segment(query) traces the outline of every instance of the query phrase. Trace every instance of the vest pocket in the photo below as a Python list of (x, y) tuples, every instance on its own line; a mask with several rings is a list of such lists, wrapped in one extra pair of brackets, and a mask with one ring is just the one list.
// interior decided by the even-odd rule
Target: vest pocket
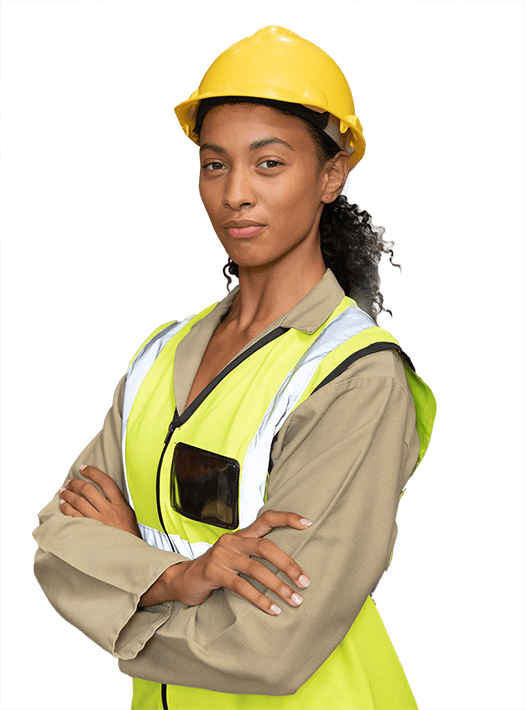
[(182, 515), (191, 519), (227, 529), (235, 529), (239, 526), (238, 511), (238, 504), (240, 465), (236, 460), (180, 442), (175, 446), (171, 468), (170, 495), (172, 508)]

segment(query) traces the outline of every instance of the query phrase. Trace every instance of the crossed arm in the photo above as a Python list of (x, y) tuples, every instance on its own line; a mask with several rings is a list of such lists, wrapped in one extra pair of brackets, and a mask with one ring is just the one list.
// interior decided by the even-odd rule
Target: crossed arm
[[(311, 582), (302, 569), (290, 556), (265, 537), (273, 529), (279, 527), (290, 527), (299, 530), (307, 529), (312, 523), (296, 513), (267, 511), (250, 526), (235, 533), (222, 535), (214, 546), (195, 560), (189, 560), (169, 567), (140, 598), (139, 607), (150, 606), (169, 601), (179, 601), (188, 606), (195, 606), (205, 601), (215, 589), (230, 589), (271, 615), (281, 614), (281, 608), (239, 575), (243, 574), (258, 581), (292, 606), (298, 606), (303, 600), (290, 585), (282, 581), (272, 572), (254, 558), (265, 559), (287, 575), (299, 588), (306, 588)], [(60, 489), (60, 505), (64, 514), (71, 517), (93, 519), (140, 537), (140, 532), (134, 512), (113, 480), (98, 468), (82, 464), (79, 468), (83, 475), (98, 485), (99, 491), (93, 484), (80, 479), (73, 479)]]
[[(129, 675), (176, 685), (191, 685), (229, 693), (284, 694), (294, 692), (318, 668), (347, 633), (373, 587), (388, 564), (396, 532), (395, 518), (400, 494), (414, 468), (419, 449), (413, 405), (402, 366), (395, 352), (382, 352), (358, 360), (348, 371), (311, 397), (288, 418), (274, 446), (267, 501), (258, 520), (268, 511), (298, 511), (313, 524), (278, 527), (252, 529), (255, 538), (241, 540), (242, 535), (226, 535), (244, 548), (235, 550), (236, 566), (231, 561), (220, 572), (247, 582), (261, 596), (249, 599), (230, 586), (211, 588), (224, 580), (206, 578), (205, 601), (192, 606), (182, 601), (169, 601), (152, 607), (148, 604), (171, 595), (158, 588), (161, 597), (147, 597), (167, 569), (189, 562), (185, 557), (153, 548), (130, 531), (102, 524), (103, 520), (62, 514), (58, 494), (40, 515), (42, 524), (34, 534), (39, 543), (35, 571), (49, 599), (61, 614), (95, 641), (121, 659), (119, 668)], [(84, 462), (107, 472), (123, 490), (119, 419), (120, 393), (100, 435), (78, 458), (68, 478), (91, 480), (78, 471)], [(239, 557), (248, 565), (253, 542), (265, 542), (266, 551), (258, 549), (256, 561), (272, 574), (283, 587), (267, 586), (268, 577), (244, 579), (250, 570), (237, 575)], [(266, 555), (271, 541), (298, 567), (286, 568), (285, 557), (276, 566)], [(260, 612), (266, 603), (277, 604), (284, 599), (280, 616)], [(169, 573), (166, 580), (172, 596), (185, 595), (177, 581), (172, 589)], [(305, 597), (302, 604), (293, 606), (290, 590)], [(298, 582), (302, 572), (312, 581), (307, 589)], [(72, 596), (63, 590), (76, 590)]]

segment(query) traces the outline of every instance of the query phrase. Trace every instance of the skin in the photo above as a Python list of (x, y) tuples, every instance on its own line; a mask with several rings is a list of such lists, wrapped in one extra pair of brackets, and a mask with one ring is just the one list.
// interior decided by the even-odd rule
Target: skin
[[(324, 205), (335, 200), (343, 188), (348, 172), (347, 156), (343, 151), (320, 167), (314, 142), (301, 120), (262, 105), (240, 104), (217, 106), (205, 116), (200, 136), (200, 194), (214, 229), (230, 258), (239, 265), (240, 290), (229, 311), (212, 336), (190, 391), (187, 406), (242, 348), (265, 327), (297, 305), (326, 272), (320, 246), (319, 223)], [(260, 582), (291, 606), (298, 606), (303, 600), (293, 587), (281, 580), (253, 557), (267, 560), (284, 573), (297, 588), (306, 588), (310, 582), (306, 574), (292, 558), (265, 537), (273, 528), (286, 526), (304, 531), (312, 524), (296, 513), (267, 511), (251, 525), (233, 534), (223, 534), (207, 552), (196, 559), (171, 566), (141, 598), (140, 607), (173, 600), (192, 606), (202, 603), (216, 589), (223, 587), (233, 590), (269, 614), (280, 614), (280, 608), (239, 575), (243, 574)], [(60, 491), (61, 509), (67, 516), (92, 518), (140, 537), (140, 531), (133, 511), (112, 479), (94, 466), (81, 466), (81, 473), (101, 488), (80, 479), (73, 479)], [(251, 237), (236, 231), (240, 219), (262, 227)]]
[[(346, 153), (342, 151), (319, 168), (316, 147), (302, 120), (261, 105), (239, 104), (216, 107), (206, 115), (200, 134), (200, 193), (214, 230), (231, 259), (239, 265), (240, 292), (226, 317), (219, 325), (211, 338), (190, 392), (186, 407), (198, 394), (249, 341), (269, 324), (292, 309), (322, 277), (326, 270), (321, 253), (319, 223), (324, 205), (335, 200), (342, 190), (349, 170)], [(226, 225), (239, 220), (248, 220), (263, 225), (262, 232), (250, 238), (234, 238)], [(281, 142), (267, 142), (273, 138)]]

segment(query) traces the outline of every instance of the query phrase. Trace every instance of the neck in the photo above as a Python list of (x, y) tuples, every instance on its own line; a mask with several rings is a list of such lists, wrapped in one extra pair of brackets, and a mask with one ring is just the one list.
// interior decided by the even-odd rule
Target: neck
[(276, 262), (259, 267), (239, 267), (239, 275), (240, 291), (234, 301), (226, 319), (238, 330), (250, 330), (256, 327), (260, 330), (288, 312), (303, 299), (320, 280), (326, 271), (325, 265), (319, 248), (318, 253), (305, 259), (294, 260), (283, 257)]

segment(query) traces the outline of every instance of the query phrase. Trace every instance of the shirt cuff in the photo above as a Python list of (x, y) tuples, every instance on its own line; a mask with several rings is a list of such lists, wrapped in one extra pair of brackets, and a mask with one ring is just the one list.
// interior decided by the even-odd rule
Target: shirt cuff
[(122, 629), (116, 641), (115, 646), (113, 651), (113, 655), (120, 660), (133, 660), (144, 647), (148, 641), (163, 624), (169, 619), (172, 614), (177, 612), (175, 611), (176, 602), (168, 602), (152, 606), (138, 609)]

